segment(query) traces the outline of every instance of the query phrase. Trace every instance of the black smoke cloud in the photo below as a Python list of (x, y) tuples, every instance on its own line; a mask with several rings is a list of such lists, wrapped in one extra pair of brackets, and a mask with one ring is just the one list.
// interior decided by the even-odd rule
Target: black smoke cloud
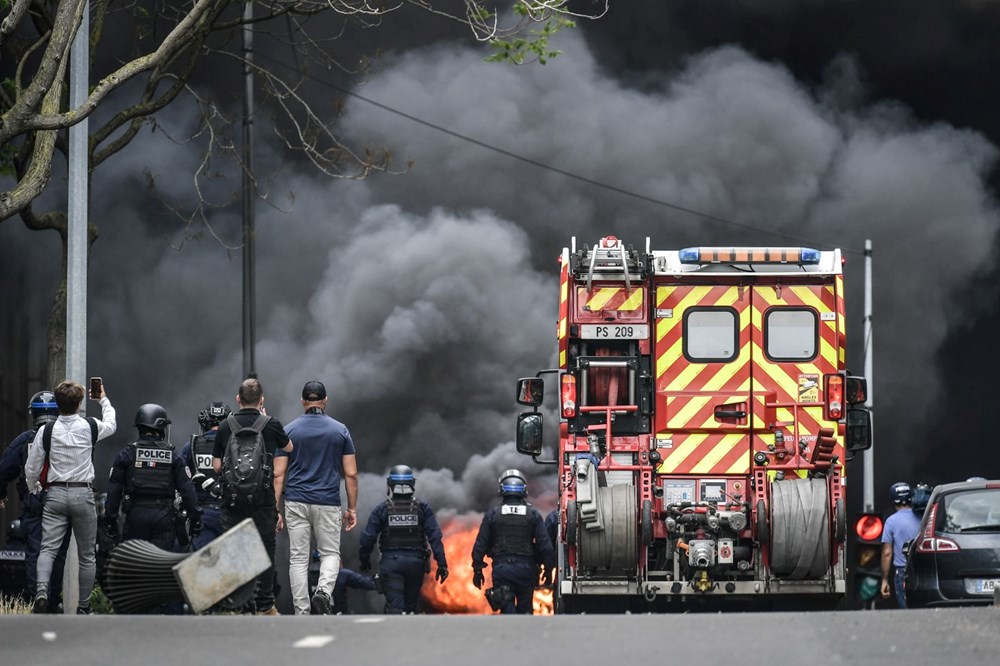
[[(597, 181), (736, 221), (739, 226), (706, 220), (567, 178), (348, 99), (340, 130), (354, 141), (388, 146), (415, 164), (407, 175), (332, 183), (301, 169), (276, 170), (274, 207), (258, 207), (258, 365), (270, 412), (287, 422), (297, 415), (300, 386), (311, 378), (325, 381), (331, 393), (330, 413), (349, 425), (359, 448), (365, 504), (383, 496), (385, 469), (403, 462), (418, 468), (420, 492), (446, 511), (480, 510), (490, 501), (500, 469), (516, 464), (533, 473), (548, 473), (513, 453), (513, 380), (555, 363), (556, 256), (572, 235), (589, 244), (610, 232), (640, 247), (648, 235), (657, 249), (700, 244), (807, 244), (847, 249), (850, 365), (861, 372), (861, 246), (872, 237), (876, 255), (876, 383), (880, 459), (908, 474), (935, 439), (926, 425), (911, 418), (934, 406), (940, 382), (932, 360), (958, 322), (970, 322), (976, 309), (954, 296), (993, 268), (998, 215), (988, 184), (997, 151), (981, 133), (922, 118), (902, 103), (871, 94), (859, 59), (833, 56), (816, 82), (734, 45), (683, 54), (669, 68), (643, 72), (643, 85), (609, 74), (607, 61), (577, 33), (563, 34), (556, 45), (566, 53), (544, 67), (511, 68), (482, 62), (483, 50), (450, 46), (415, 50), (390, 58), (358, 93), (489, 144)], [(207, 236), (176, 251), (182, 233), (143, 191), (142, 168), (150, 167), (163, 190), (188, 197), (195, 156), (151, 133), (96, 175), (93, 206), (105, 233), (92, 252), (89, 368), (104, 377), (120, 411), (123, 444), (136, 406), (149, 400), (163, 403), (174, 417), (174, 442), (195, 430), (196, 412), (212, 400), (233, 400), (240, 377), (240, 256)], [(6, 223), (0, 230), (39, 265), (52, 262), (59, 248)], [(226, 244), (239, 244), (238, 211), (221, 210), (209, 219)], [(261, 140), (260, 169), (279, 166), (283, 157)], [(552, 492), (551, 476), (533, 478), (536, 496)], [(940, 260), (942, 247), (961, 260)], [(550, 438), (557, 422), (547, 413)]]

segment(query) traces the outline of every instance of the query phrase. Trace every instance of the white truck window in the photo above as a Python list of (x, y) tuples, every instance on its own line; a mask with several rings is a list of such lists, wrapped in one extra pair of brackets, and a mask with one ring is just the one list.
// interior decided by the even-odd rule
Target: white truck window
[(810, 309), (794, 308), (770, 309), (765, 316), (765, 329), (766, 353), (771, 360), (784, 361), (798, 361), (812, 359), (816, 354), (818, 323), (816, 313)]
[(685, 347), (685, 355), (690, 361), (705, 362), (729, 362), (737, 356), (737, 316), (734, 310), (726, 308), (691, 308), (686, 314), (684, 335)]

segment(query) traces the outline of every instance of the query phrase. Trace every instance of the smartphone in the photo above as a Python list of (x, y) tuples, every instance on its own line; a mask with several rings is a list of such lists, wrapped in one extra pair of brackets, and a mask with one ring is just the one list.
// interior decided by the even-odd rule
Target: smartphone
[(102, 391), (102, 377), (90, 377), (90, 399), (95, 400), (100, 400)]

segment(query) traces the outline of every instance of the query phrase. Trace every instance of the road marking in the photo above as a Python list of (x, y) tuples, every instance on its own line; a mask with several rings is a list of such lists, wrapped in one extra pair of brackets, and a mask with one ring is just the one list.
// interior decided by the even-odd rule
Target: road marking
[(293, 644), (293, 647), (298, 648), (320, 648), (325, 646), (329, 643), (334, 640), (334, 637), (329, 635), (314, 635), (304, 637)]
[(354, 623), (377, 623), (382, 622), (385, 618), (377, 617), (367, 617), (363, 618), (354, 619)]
[(42, 632), (42, 638), (46, 641), (50, 642), (56, 640), (57, 635), (56, 632), (50, 631)]

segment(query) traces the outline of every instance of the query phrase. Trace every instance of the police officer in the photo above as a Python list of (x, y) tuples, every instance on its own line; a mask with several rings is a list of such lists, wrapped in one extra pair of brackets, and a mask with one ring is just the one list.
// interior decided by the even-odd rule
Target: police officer
[(193, 549), (198, 550), (222, 534), (221, 517), (221, 485), (219, 481), (219, 473), (215, 471), (212, 461), (216, 433), (220, 423), (226, 419), (232, 411), (228, 405), (222, 402), (213, 402), (199, 413), (198, 421), (202, 431), (202, 435), (192, 435), (190, 442), (182, 450), (180, 455), (190, 473), (196, 492), (199, 505), (202, 510), (202, 532), (192, 540)]
[[(29, 445), (35, 437), (37, 431), (58, 418), (59, 413), (54, 394), (47, 389), (34, 394), (29, 401), (28, 412), (32, 427), (21, 434), (8, 445), (0, 459), (0, 510), (5, 506), (8, 484), (15, 480), (21, 508), (20, 526), (25, 542), (25, 570), (27, 599), (34, 599), (37, 575), (37, 561), (41, 546), (42, 532), (42, 515), (46, 492), (34, 494), (28, 492), (24, 471)], [(51, 613), (61, 613), (62, 578), (70, 535), (68, 530), (57, 552), (50, 581), (48, 608)]]
[(492, 590), (486, 591), (491, 606), (505, 614), (533, 614), (533, 591), (539, 579), (538, 566), (544, 566), (546, 580), (551, 579), (555, 566), (553, 546), (540, 512), (526, 502), (527, 493), (526, 478), (518, 470), (508, 469), (500, 476), (498, 493), (502, 498), (502, 504), (489, 510), (484, 516), (472, 551), (473, 583), (480, 590), (484, 582), (484, 555), (492, 558)]
[(201, 512), (198, 506), (195, 489), (180, 457), (175, 455), (173, 446), (168, 441), (167, 431), (170, 421), (162, 406), (155, 404), (144, 404), (139, 407), (135, 419), (139, 439), (123, 448), (114, 461), (108, 486), (107, 513), (109, 517), (108, 528), (117, 538), (117, 517), (121, 508), (125, 514), (123, 539), (144, 539), (165, 550), (177, 550), (175, 544), (176, 536), (174, 502), (176, 492), (180, 494), (182, 504), (191, 522), (191, 533), (195, 535), (201, 531)]
[(420, 590), (425, 573), (429, 573), (428, 544), (437, 563), (435, 578), (443, 585), (449, 574), (440, 528), (428, 502), (414, 498), (415, 478), (409, 465), (397, 465), (392, 468), (387, 476), (388, 499), (373, 510), (360, 539), (360, 569), (364, 574), (371, 570), (371, 554), (377, 539), (381, 555), (379, 573), (386, 599), (385, 614), (416, 613)]

